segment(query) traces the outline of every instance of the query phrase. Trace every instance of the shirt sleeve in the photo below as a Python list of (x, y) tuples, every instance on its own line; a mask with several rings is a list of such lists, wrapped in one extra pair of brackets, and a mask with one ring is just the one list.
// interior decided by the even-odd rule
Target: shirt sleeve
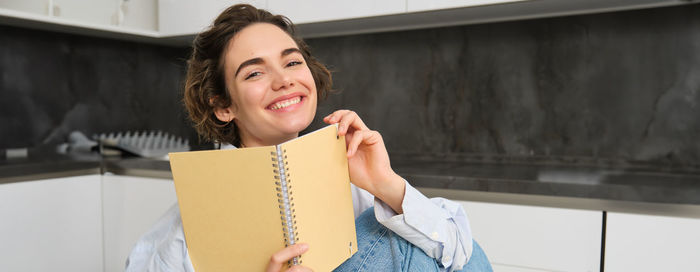
[(437, 260), (443, 271), (458, 271), (466, 264), (472, 253), (472, 234), (465, 211), (461, 205), (452, 201), (442, 198), (429, 199), (407, 183), (402, 205), (403, 214), (398, 215), (385, 203), (375, 197), (374, 204), (376, 220), (400, 236), (421, 249), (429, 256)]
[(355, 219), (359, 216), (367, 209), (374, 205), (374, 196), (367, 191), (358, 187), (351, 183), (351, 191), (354, 211), (354, 215)]

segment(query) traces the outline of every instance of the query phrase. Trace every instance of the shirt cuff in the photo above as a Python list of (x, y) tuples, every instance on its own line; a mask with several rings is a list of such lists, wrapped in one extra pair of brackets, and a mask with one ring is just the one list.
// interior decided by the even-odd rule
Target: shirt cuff
[[(378, 222), (379, 222), (411, 242), (410, 237), (415, 235), (416, 230), (426, 237), (433, 241), (443, 243), (448, 237), (448, 233), (441, 233), (446, 229), (443, 225), (449, 217), (447, 213), (438, 207), (428, 198), (418, 191), (407, 182), (406, 182), (404, 198), (402, 204), (403, 214), (397, 214), (385, 203), (375, 196), (375, 216)], [(410, 226), (413, 230), (407, 229), (406, 225)]]

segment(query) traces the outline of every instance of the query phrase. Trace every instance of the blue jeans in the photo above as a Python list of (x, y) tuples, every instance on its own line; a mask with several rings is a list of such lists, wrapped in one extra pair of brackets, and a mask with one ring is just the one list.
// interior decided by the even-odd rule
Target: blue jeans
[[(370, 208), (361, 214), (356, 220), (356, 227), (358, 243), (358, 252), (333, 271), (337, 272), (358, 271), (439, 271), (439, 267), (436, 260), (426, 255), (424, 251), (412, 244), (377, 222), (373, 208)], [(484, 252), (476, 242), (473, 242), (473, 251), (470, 260), (460, 271), (465, 272), (475, 272), (480, 271), (491, 272), (492, 268)]]

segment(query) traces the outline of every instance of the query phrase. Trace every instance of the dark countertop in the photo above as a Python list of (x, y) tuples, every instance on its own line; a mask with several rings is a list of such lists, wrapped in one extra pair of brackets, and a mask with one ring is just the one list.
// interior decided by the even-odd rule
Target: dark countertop
[(637, 166), (606, 166), (570, 165), (547, 163), (523, 163), (515, 162), (505, 163), (463, 162), (416, 159), (394, 159), (391, 164), (395, 171), (411, 182), (413, 186), (443, 189), (556, 196), (661, 203), (688, 204), (700, 204), (700, 173), (686, 170), (681, 171), (661, 170)]
[(27, 159), (8, 161), (0, 161), (0, 184), (28, 181), (51, 178), (57, 178), (80, 175), (111, 173), (119, 175), (124, 175), (148, 177), (171, 179), (170, 165), (168, 161), (146, 159), (133, 157), (127, 158), (113, 157), (115, 158), (101, 158), (98, 156), (90, 157), (74, 158), (66, 156), (53, 156), (49, 159), (45, 158), (39, 159)]
[[(592, 201), (598, 203), (602, 201), (627, 202), (637, 205), (652, 204), (690, 206), (700, 208), (700, 170), (675, 168), (663, 169), (642, 165), (632, 165), (596, 164), (543, 161), (504, 161), (486, 160), (482, 158), (459, 158), (407, 156), (392, 156), (392, 167), (413, 185), (430, 196), (450, 195), (448, 197), (464, 200), (489, 201), (494, 198), (498, 202), (512, 202), (507, 199), (522, 197), (539, 197), (536, 199), (519, 203), (533, 203), (540, 206), (541, 199), (558, 199), (556, 205), (550, 204), (546, 205), (589, 209), (599, 209), (597, 205), (591, 205)], [(102, 158), (98, 156), (78, 157), (53, 155), (43, 156), (39, 159), (24, 159), (9, 161), (0, 161), (0, 184), (88, 174), (113, 173), (113, 174), (172, 179), (169, 162), (135, 158)], [(578, 201), (583, 201), (590, 204), (568, 205)], [(484, 198), (484, 194), (492, 196)]]

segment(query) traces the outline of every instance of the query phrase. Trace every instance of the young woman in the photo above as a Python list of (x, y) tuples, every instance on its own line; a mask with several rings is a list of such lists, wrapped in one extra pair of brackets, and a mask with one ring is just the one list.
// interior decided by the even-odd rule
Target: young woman
[[(184, 101), (197, 130), (204, 138), (230, 144), (231, 149), (278, 144), (294, 138), (313, 121), (316, 111), (317, 101), (331, 89), (331, 76), (328, 70), (312, 56), (306, 44), (294, 34), (293, 26), (288, 18), (246, 5), (236, 5), (227, 9), (216, 19), (211, 27), (196, 37), (192, 54), (189, 60)], [(355, 212), (359, 251), (335, 271), (491, 271), (490, 265), (482, 250), (473, 241), (467, 218), (460, 205), (441, 198), (427, 199), (393, 171), (381, 135), (367, 127), (355, 112), (340, 109), (322, 119), (329, 124), (338, 124), (339, 134), (345, 136)], [(135, 246), (127, 262), (127, 271), (193, 271), (184, 238), (178, 207), (175, 205)], [(266, 271), (279, 271), (287, 261), (302, 254), (314, 245), (299, 243), (279, 250), (270, 259)], [(304, 266), (293, 266), (290, 271), (309, 271)]]

